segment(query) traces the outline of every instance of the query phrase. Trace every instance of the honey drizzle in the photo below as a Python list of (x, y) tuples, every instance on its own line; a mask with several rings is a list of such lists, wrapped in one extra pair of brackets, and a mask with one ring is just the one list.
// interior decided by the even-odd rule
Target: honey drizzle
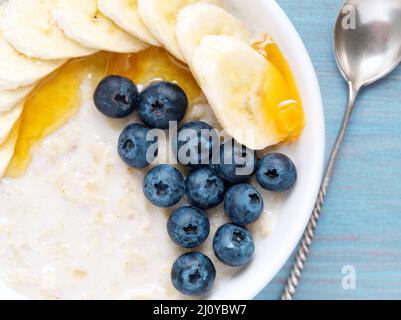
[(155, 80), (163, 80), (177, 83), (186, 93), (191, 104), (194, 104), (202, 96), (202, 92), (192, 74), (187, 66), (169, 54), (165, 49), (157, 47), (150, 47), (138, 53), (126, 55), (118, 54), (111, 54), (108, 72), (110, 74), (116, 74), (130, 78), (137, 84), (147, 85)]
[(83, 81), (88, 77), (97, 82), (101, 77), (105, 75), (108, 58), (108, 54), (100, 53), (89, 57), (72, 60), (43, 80), (29, 96), (25, 102), (24, 109), (21, 116), (19, 134), (16, 145), (14, 155), (6, 171), (6, 176), (13, 177), (18, 177), (24, 174), (32, 158), (32, 151), (39, 142), (52, 133), (67, 123), (70, 118), (76, 113), (81, 102), (81, 92), (80, 88)]
[[(6, 176), (13, 177), (18, 177), (24, 174), (31, 160), (34, 148), (46, 137), (67, 123), (70, 118), (77, 112), (81, 102), (81, 85), (84, 80), (90, 78), (95, 86), (105, 75), (120, 75), (130, 78), (137, 84), (145, 86), (155, 80), (162, 80), (174, 82), (181, 86), (187, 95), (191, 106), (204, 98), (202, 92), (187, 66), (173, 57), (164, 49), (156, 47), (150, 47), (141, 52), (134, 54), (99, 53), (88, 57), (72, 60), (43, 80), (29, 96), (26, 100), (20, 122), (19, 134), (14, 155), (7, 169)], [(287, 84), (290, 89), (289, 98), (296, 102), (298, 112), (294, 113), (288, 106), (282, 105), (289, 111), (286, 116), (302, 117), (301, 121), (295, 119), (296, 127), (285, 129), (293, 132), (286, 141), (293, 141), (299, 136), (304, 125), (304, 117), (301, 105), (301, 101), (295, 81), (289, 66), (276, 44), (265, 38), (266, 43), (262, 42), (255, 43), (254, 47), (260, 52), (267, 57), (270, 62), (277, 67), (285, 79)]]
[(279, 134), (281, 133), (287, 137), (281, 142), (291, 142), (297, 140), (300, 136), (306, 123), (304, 111), (300, 94), (292, 71), (288, 63), (277, 44), (268, 36), (264, 35), (263, 39), (254, 43), (253, 47), (278, 69), (286, 82), (288, 90), (287, 94), (287, 99), (283, 100), (279, 105), (280, 115), (281, 119), (276, 119), (277, 123), (283, 127), (281, 128), (277, 128)]

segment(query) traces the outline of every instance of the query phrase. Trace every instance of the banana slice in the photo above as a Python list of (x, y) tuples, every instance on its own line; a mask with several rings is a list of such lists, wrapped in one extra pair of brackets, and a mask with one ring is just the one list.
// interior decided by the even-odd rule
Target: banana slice
[(0, 178), (3, 177), (13, 156), (15, 151), (15, 147), (17, 142), (19, 130), (19, 125), (18, 123), (14, 125), (14, 126), (8, 137), (0, 147)]
[[(177, 41), (176, 36), (176, 19), (178, 12), (186, 6), (201, 1), (199, 0), (138, 0), (139, 13), (143, 21), (149, 30), (157, 40), (165, 46), (167, 50), (177, 58), (184, 61), (184, 58)], [(201, 0), (204, 2), (208, 2), (220, 5), (222, 4), (221, 0)]]
[(192, 62), (193, 71), (215, 114), (220, 123), (227, 133), (239, 142), (254, 150), (260, 150), (280, 142), (282, 137), (278, 134), (274, 117), (268, 118), (269, 110), (278, 106), (272, 106), (267, 100), (272, 98), (275, 104), (276, 88), (285, 88), (286, 84), (278, 70), (261, 55), (243, 41), (231, 36), (220, 36), (210, 35), (204, 37), (194, 54)]
[(13, 0), (6, 3), (2, 17), (0, 19), (0, 27), (2, 31), (4, 39), (14, 47), (18, 51), (29, 57), (33, 57), (46, 60), (65, 59), (89, 55), (95, 52), (95, 50), (84, 47), (66, 37), (62, 31), (57, 26), (50, 13), (54, 5), (54, 0)]
[[(67, 60), (56, 60), (46, 61), (27, 57), (18, 52), (10, 45), (5, 40), (0, 31), (0, 89), (5, 90), (13, 90), (21, 87), (30, 85), (49, 74), (63, 64)], [(19, 91), (24, 91), (22, 90), (10, 92), (4, 92), (0, 91), (0, 110), (4, 107), (15, 105), (18, 101), (13, 100), (14, 98), (19, 96)], [(4, 9), (4, 4), (0, 8), (0, 17), (2, 16)]]
[(2, 112), (0, 114), (0, 145), (2, 145), (5, 141), (9, 135), (10, 132), (19, 118), (20, 118), (23, 109), (24, 103), (25, 102), (21, 102), (15, 106), (8, 111)]
[(184, 57), (188, 64), (191, 64), (192, 56), (199, 45), (202, 39), (206, 35), (231, 35), (247, 43), (250, 43), (251, 36), (245, 25), (239, 20), (220, 7), (212, 4), (200, 2), (186, 7), (180, 11), (177, 17), (176, 34), (179, 46)]
[(35, 84), (26, 87), (22, 87), (14, 90), (4, 90), (0, 89), (0, 113), (8, 111), (14, 106), (26, 98), (27, 95), (35, 88)]
[[(16, 51), (5, 41), (0, 32), (0, 89), (5, 90), (11, 90), (30, 85), (44, 77), (62, 65), (67, 60), (42, 60), (34, 58), (29, 58)], [(4, 101), (0, 98), (0, 109), (3, 105)], [(4, 97), (5, 95), (0, 90), (0, 97)], [(11, 97), (10, 92), (7, 92), (7, 96)]]
[(152, 35), (148, 30), (142, 21), (139, 15), (137, 0), (98, 0), (98, 5), (99, 11), (112, 20), (114, 23), (127, 32), (133, 35), (142, 41), (150, 45), (157, 46), (162, 46)]
[(52, 11), (54, 18), (59, 26), (65, 33), (68, 37), (76, 41), (82, 45), (88, 47), (106, 51), (128, 53), (133, 52), (137, 52), (146, 48), (146, 45), (138, 39), (116, 26), (110, 19), (101, 14), (98, 8), (96, 0), (59, 0)]

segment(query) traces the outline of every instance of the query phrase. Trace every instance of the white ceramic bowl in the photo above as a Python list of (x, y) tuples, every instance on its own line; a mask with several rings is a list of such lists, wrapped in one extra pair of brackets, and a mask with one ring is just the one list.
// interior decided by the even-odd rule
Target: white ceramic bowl
[[(279, 45), (290, 65), (294, 73), (306, 112), (307, 125), (301, 139), (290, 149), (291, 155), (297, 166), (299, 173), (299, 178), (296, 186), (281, 205), (275, 209), (274, 226), (270, 237), (257, 243), (256, 253), (252, 263), (230, 280), (216, 287), (209, 299), (252, 299), (267, 285), (285, 263), (296, 246), (307, 224), (317, 196), (323, 170), (325, 143), (325, 134), (323, 110), (319, 86), (313, 66), (303, 43), (294, 27), (286, 15), (274, 0), (226, 0), (226, 3), (257, 29), (269, 33)], [(22, 297), (11, 290), (0, 282), (0, 299), (22, 299)]]
[(301, 39), (293, 25), (277, 3), (273, 0), (226, 0), (244, 20), (251, 23), (256, 29), (269, 33), (278, 44), (293, 70), (306, 112), (307, 125), (301, 138), (291, 150), (291, 156), (296, 163), (299, 174), (297, 185), (279, 207), (274, 210), (275, 219), (271, 237), (257, 243), (255, 256), (251, 264), (244, 270), (232, 279), (216, 287), (210, 299), (252, 299), (269, 283), (285, 263), (295, 248), (302, 235), (314, 206), (319, 189), (323, 171), (325, 147), (325, 126), (322, 102), (318, 80), (309, 56)]

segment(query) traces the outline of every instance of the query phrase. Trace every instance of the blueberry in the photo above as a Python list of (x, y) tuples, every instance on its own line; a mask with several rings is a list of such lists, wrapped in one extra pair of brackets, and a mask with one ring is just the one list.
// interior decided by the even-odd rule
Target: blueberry
[(205, 168), (196, 169), (191, 172), (187, 178), (186, 183), (186, 192), (189, 202), (193, 205), (199, 208), (206, 209), (212, 208), (217, 206), (223, 201), (225, 193), (225, 186), (224, 182), (217, 173), (216, 171), (209, 167), (203, 167)]
[(158, 207), (167, 208), (177, 204), (183, 197), (185, 193), (185, 185), (184, 178), (180, 172), (175, 168), (169, 165), (159, 165), (149, 171), (144, 180), (144, 193), (148, 200)]
[(94, 94), (94, 102), (97, 109), (106, 116), (117, 119), (124, 118), (133, 113), (136, 108), (138, 95), (138, 91), (136, 86), (130, 79), (118, 76), (108, 76), (101, 81), (97, 87)]
[(250, 184), (241, 184), (233, 186), (229, 189), (225, 197), (224, 202), (224, 208), (225, 212), (229, 217), (231, 221), (239, 225), (245, 225), (253, 223), (259, 218), (263, 211), (264, 207), (264, 202), (262, 197), (258, 191)]
[(213, 240), (213, 249), (218, 259), (225, 264), (230, 266), (237, 267), (247, 264), (251, 259), (255, 250), (254, 242), (251, 233), (244, 227), (234, 224), (225, 224), (218, 229)]
[(118, 152), (122, 160), (128, 165), (135, 168), (143, 168), (149, 165), (154, 159), (157, 154), (157, 140), (148, 139), (149, 129), (144, 126), (140, 124), (130, 124), (124, 129), (120, 135), (118, 143)]
[(262, 187), (267, 190), (273, 192), (283, 192), (289, 190), (295, 183), (297, 179), (297, 171), (295, 166), (291, 159), (284, 155), (279, 153), (273, 153), (265, 156), (261, 161), (258, 169), (256, 175), (257, 180)]
[(198, 252), (193, 252), (191, 253), (187, 253), (179, 257), (175, 262), (172, 268), (171, 277), (173, 285), (180, 293), (190, 296), (204, 296), (212, 289), (215, 281), (216, 274), (216, 270), (211, 260), (203, 254)]
[(147, 125), (152, 128), (165, 129), (169, 129), (169, 122), (172, 121), (179, 123), (184, 117), (188, 106), (188, 100), (184, 91), (178, 86), (172, 83), (166, 82), (158, 82), (145, 89), (139, 96), (138, 102), (140, 119)]
[(205, 241), (209, 234), (210, 230), (210, 224), (208, 216), (201, 210), (195, 207), (185, 206), (174, 211), (171, 215), (168, 221), (167, 227), (169, 235), (174, 242), (178, 245), (185, 248), (194, 248), (200, 246)]
[(220, 159), (219, 164), (216, 165), (216, 169), (221, 177), (225, 180), (231, 183), (239, 183), (247, 181), (254, 173), (256, 169), (257, 163), (257, 157), (255, 152), (236, 142), (232, 140), (222, 145), (220, 149)]
[(193, 168), (199, 168), (206, 165), (212, 164), (213, 157), (213, 153), (216, 149), (218, 150), (220, 142), (219, 137), (215, 129), (205, 122), (199, 121), (191, 121), (181, 127), (177, 133), (176, 149), (178, 161), (184, 165)]

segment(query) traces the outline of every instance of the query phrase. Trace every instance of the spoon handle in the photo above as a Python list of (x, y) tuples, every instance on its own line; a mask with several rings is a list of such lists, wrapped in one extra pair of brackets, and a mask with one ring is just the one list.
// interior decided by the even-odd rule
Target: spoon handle
[(349, 96), (348, 103), (342, 124), (330, 157), (325, 176), (324, 176), (318, 197), (312, 214), (306, 229), (303, 235), (303, 239), (298, 249), (295, 262), (293, 266), (286, 286), (281, 297), (282, 300), (292, 300), (295, 294), (304, 268), (315, 233), (329, 185), (331, 178), (332, 178), (335, 165), (351, 116), (360, 87), (355, 86), (349, 83)]

